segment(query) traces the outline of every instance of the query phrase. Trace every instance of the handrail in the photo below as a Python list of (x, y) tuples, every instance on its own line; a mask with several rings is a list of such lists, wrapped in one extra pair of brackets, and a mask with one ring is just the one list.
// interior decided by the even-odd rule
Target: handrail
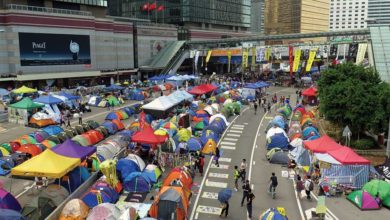
[(23, 11), (40, 12), (46, 13), (61, 14), (74, 15), (85, 16), (92, 16), (92, 13), (88, 11), (83, 11), (64, 9), (51, 8), (45, 7), (41, 7), (24, 5), (12, 4), (8, 4), (6, 8), (9, 10), (18, 10)]

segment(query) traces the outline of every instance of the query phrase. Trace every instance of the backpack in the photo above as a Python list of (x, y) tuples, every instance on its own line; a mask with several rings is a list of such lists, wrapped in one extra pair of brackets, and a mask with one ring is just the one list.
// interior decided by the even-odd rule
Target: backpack
[(309, 190), (312, 191), (313, 191), (314, 187), (314, 183), (311, 181), (310, 180)]

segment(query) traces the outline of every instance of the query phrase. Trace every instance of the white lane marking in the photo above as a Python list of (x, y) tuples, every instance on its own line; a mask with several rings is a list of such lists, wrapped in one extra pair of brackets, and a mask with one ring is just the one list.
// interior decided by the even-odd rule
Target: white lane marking
[(202, 198), (213, 199), (217, 199), (218, 197), (218, 193), (208, 192), (203, 192), (202, 194)]
[[(261, 125), (264, 119), (268, 113), (267, 111), (263, 116), (256, 132), (255, 138), (253, 143), (251, 155), (250, 161), (253, 161), (255, 147), (257, 143), (257, 139), (259, 135), (259, 130), (260, 132)], [(251, 180), (252, 168), (252, 163), (250, 163), (249, 168), (248, 180)]]
[(247, 125), (249, 124), (245, 122), (245, 123), (242, 124)]
[(245, 127), (245, 125), (234, 124), (234, 125), (231, 126), (233, 127)]
[(219, 162), (226, 162), (230, 163), (232, 159), (231, 158), (227, 158), (221, 157), (223, 158), (219, 158)]
[(253, 165), (257, 164), (255, 163), (257, 162), (253, 161)]
[(229, 133), (225, 135), (228, 136), (235, 137), (239, 137), (242, 135)]
[(232, 146), (236, 145), (236, 143), (224, 141), (223, 142), (222, 140), (221, 145), (234, 145)]
[(227, 179), (229, 175), (229, 174), (218, 173), (214, 173), (210, 172), (209, 175), (209, 177), (220, 178), (222, 178)]
[(238, 141), (238, 139), (234, 138), (228, 138), (226, 137), (222, 140), (227, 141)]
[(227, 132), (232, 133), (243, 133), (243, 131), (239, 130), (230, 130)]
[(207, 206), (199, 205), (196, 210), (196, 211), (200, 213), (213, 214), (218, 215), (220, 214), (222, 209), (218, 207)]
[(226, 146), (222, 145), (221, 148), (224, 149), (231, 150), (235, 150), (236, 148), (237, 147), (230, 146)]
[[(214, 156), (212, 156), (210, 160), (206, 170), (205, 172), (206, 176), (209, 171), (210, 167), (213, 165), (215, 166), (213, 162), (212, 164)], [(233, 124), (238, 117), (239, 116), (236, 116), (229, 125), (226, 129), (222, 135), (222, 137), (224, 137), (230, 127), (229, 126)], [(200, 193), (198, 193), (196, 198), (194, 202), (194, 206), (192, 207), (197, 207), (199, 201), (200, 195)], [(199, 188), (199, 192), (202, 192), (202, 190), (206, 180), (205, 176), (202, 180), (201, 184)], [(193, 209), (192, 211), (189, 219), (191, 220), (194, 219), (194, 216), (197, 209)], [(243, 112), (247, 110), (248, 108), (247, 106), (247, 108), (243, 110)], [(198, 213), (196, 217), (197, 219), (198, 215)], [(223, 139), (221, 137), (221, 140), (219, 142)], [(219, 146), (219, 143), (218, 144)], [(228, 165), (227, 166), (228, 168)]]
[(214, 163), (211, 165), (211, 168), (222, 169), (229, 169), (229, 165), (221, 164), (217, 167)]
[(209, 187), (223, 188), (227, 188), (227, 183), (214, 181), (209, 181), (207, 178), (206, 181), (205, 185)]
[(256, 148), (258, 148), (258, 145), (256, 145)]
[(244, 130), (244, 127), (232, 127), (231, 130), (233, 129), (238, 130)]
[(251, 184), (251, 190), (254, 191), (254, 184)]

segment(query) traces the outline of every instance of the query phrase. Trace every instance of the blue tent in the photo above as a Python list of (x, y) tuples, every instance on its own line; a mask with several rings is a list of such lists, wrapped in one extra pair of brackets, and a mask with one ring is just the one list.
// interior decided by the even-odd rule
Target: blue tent
[(196, 151), (201, 150), (202, 146), (202, 145), (199, 139), (194, 137), (192, 137), (188, 140), (187, 144), (188, 150), (191, 151)]
[(63, 102), (62, 100), (53, 96), (49, 95), (47, 96), (41, 96), (33, 100), (35, 102), (41, 103), (44, 104), (58, 104)]
[(134, 109), (128, 107), (124, 107), (123, 110), (124, 111), (125, 111), (128, 116), (130, 116), (134, 114), (135, 113)]
[(1, 88), (0, 89), (0, 96), (5, 96), (9, 94), (10, 92), (8, 90)]
[(140, 101), (145, 99), (145, 98), (141, 90), (136, 89), (132, 91), (129, 94), (129, 99), (131, 100), (135, 100)]
[(272, 121), (271, 120), (272, 125), (275, 125), (283, 129), (285, 129), (286, 124), (283, 117), (284, 116), (278, 115), (274, 117)]
[(63, 92), (60, 92), (59, 95), (62, 96), (63, 96), (70, 100), (75, 100), (80, 99), (80, 97), (75, 95)]
[(101, 201), (103, 203), (115, 203), (118, 199), (119, 195), (115, 191), (115, 190), (108, 188), (110, 187), (99, 186), (98, 189), (92, 188), (91, 189), (89, 192), (82, 197), (82, 201), (90, 208), (92, 208), (100, 204), (99, 199), (98, 200), (99, 196)]
[(270, 142), (267, 145), (267, 150), (269, 150), (275, 148), (287, 149), (289, 144), (288, 139), (283, 133), (280, 133), (273, 135), (268, 142)]
[(111, 120), (118, 119), (118, 117), (115, 112), (111, 112), (108, 114), (107, 115), (105, 118), (105, 120)]
[(315, 135), (310, 137), (306, 140), (315, 140), (321, 137), (319, 135)]
[(262, 214), (259, 219), (260, 220), (287, 220), (289, 219), (285, 216), (284, 216), (277, 211), (277, 209), (271, 208), (269, 209), (263, 213)]
[[(61, 181), (60, 185), (62, 186), (70, 192), (68, 193), (72, 193), (73, 192), (82, 184), (88, 179), (90, 175), (86, 167), (77, 167), (71, 171), (68, 175), (69, 177), (69, 181)], [(58, 184), (58, 180), (57, 179), (56, 184)]]
[(110, 91), (116, 91), (124, 89), (124, 87), (114, 84), (111, 84), (111, 85), (105, 88), (105, 90)]
[(126, 159), (121, 159), (117, 161), (116, 168), (117, 172), (120, 176), (123, 183), (125, 179), (125, 178), (129, 176), (131, 173), (136, 172), (140, 172), (140, 169), (137, 163), (132, 160)]
[(42, 128), (43, 132), (44, 131), (51, 136), (52, 135), (56, 135), (64, 131), (60, 126), (52, 125)]
[(7, 161), (6, 160), (2, 160), (2, 157), (0, 160), (0, 176), (4, 176), (10, 173), (10, 172), (13, 167), (13, 165)]
[(217, 134), (214, 131), (210, 130), (205, 130), (202, 132), (202, 136), (200, 138), (201, 143), (204, 145), (206, 144), (209, 139), (213, 139), (216, 142), (218, 142), (219, 138)]
[(137, 192), (142, 193), (149, 192), (151, 187), (151, 182), (149, 178), (144, 174), (140, 172), (134, 172), (127, 176), (124, 182), (123, 183), (123, 187), (126, 191), (131, 192)]
[[(311, 137), (309, 136), (320, 136), (319, 132), (318, 131), (315, 127), (311, 126), (306, 127), (302, 132), (302, 135), (304, 139), (307, 139)], [(314, 135), (311, 134), (314, 133)]]
[(208, 130), (212, 130), (218, 137), (219, 138), (222, 134), (224, 130), (222, 126), (220, 126), (216, 123), (213, 123), (207, 126), (203, 129), (204, 131)]
[(27, 220), (21, 213), (11, 209), (0, 209), (0, 219), (3, 220)]
[(118, 131), (118, 127), (113, 122), (109, 121), (105, 121), (102, 125), (103, 126), (107, 129), (110, 134), (114, 134)]

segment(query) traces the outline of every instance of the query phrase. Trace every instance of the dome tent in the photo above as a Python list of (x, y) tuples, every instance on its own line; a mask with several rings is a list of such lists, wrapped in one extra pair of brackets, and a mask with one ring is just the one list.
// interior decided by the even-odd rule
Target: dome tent
[(147, 175), (141, 172), (134, 172), (125, 178), (125, 179), (123, 183), (123, 187), (126, 191), (133, 192), (137, 192), (142, 193), (149, 192), (151, 187), (151, 182)]

